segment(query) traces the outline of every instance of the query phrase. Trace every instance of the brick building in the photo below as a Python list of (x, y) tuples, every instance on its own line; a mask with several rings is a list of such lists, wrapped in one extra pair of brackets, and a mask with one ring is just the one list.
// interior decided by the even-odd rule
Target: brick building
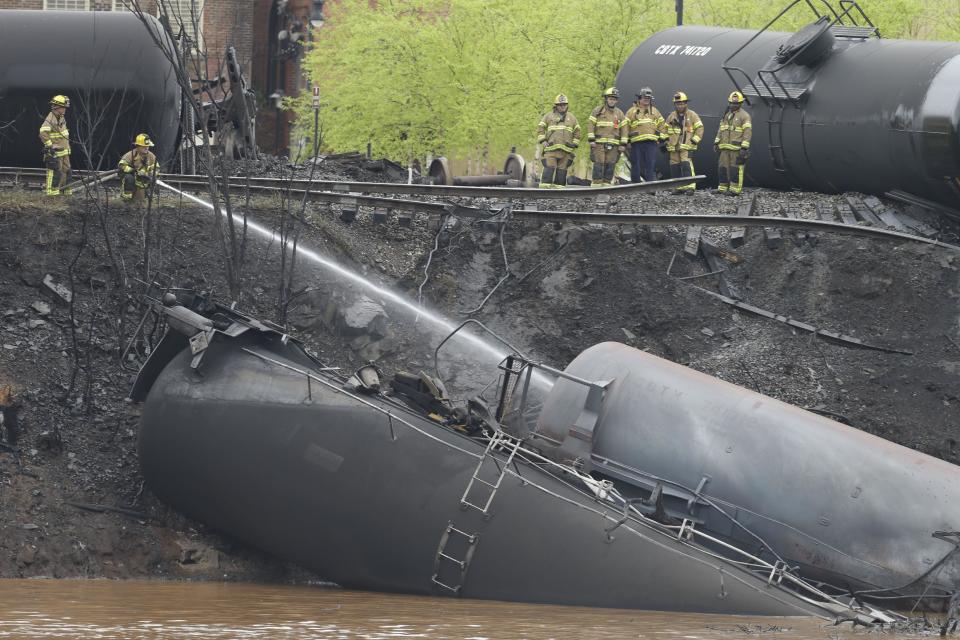
[(292, 114), (280, 111), (278, 107), (282, 97), (295, 97), (308, 86), (301, 69), (304, 47), (315, 28), (321, 26), (323, 0), (159, 0), (95, 0), (0, 0), (0, 9), (96, 11), (125, 11), (132, 1), (137, 1), (144, 12), (157, 16), (159, 3), (171, 17), (176, 32), (181, 27), (190, 39), (198, 43), (208, 54), (206, 78), (217, 78), (226, 47), (231, 45), (235, 47), (250, 87), (257, 96), (259, 110), (257, 138), (260, 148), (268, 153), (285, 154), (290, 144), (289, 136)]

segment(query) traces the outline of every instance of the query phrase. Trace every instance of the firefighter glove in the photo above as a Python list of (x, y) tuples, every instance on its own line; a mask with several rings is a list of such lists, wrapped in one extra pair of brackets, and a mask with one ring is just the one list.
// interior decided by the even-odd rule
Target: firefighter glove
[(737, 160), (739, 164), (744, 164), (751, 154), (748, 148), (741, 148), (738, 153)]

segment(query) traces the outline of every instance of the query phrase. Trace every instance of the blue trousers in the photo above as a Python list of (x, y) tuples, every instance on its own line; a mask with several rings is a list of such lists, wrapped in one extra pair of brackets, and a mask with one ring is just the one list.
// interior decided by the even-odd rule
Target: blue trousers
[(641, 176), (644, 181), (651, 181), (656, 180), (655, 169), (658, 147), (656, 141), (642, 141), (631, 143), (630, 151), (631, 173), (631, 181), (635, 183), (640, 182)]

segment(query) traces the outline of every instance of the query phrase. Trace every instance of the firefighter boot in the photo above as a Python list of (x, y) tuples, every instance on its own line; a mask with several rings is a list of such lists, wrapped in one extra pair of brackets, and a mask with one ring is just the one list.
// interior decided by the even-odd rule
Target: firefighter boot
[(553, 186), (554, 178), (558, 168), (551, 166), (544, 166), (539, 184), (539, 188), (552, 188)]
[(554, 188), (563, 188), (566, 186), (567, 176), (567, 169), (563, 169), (557, 168), (554, 178)]

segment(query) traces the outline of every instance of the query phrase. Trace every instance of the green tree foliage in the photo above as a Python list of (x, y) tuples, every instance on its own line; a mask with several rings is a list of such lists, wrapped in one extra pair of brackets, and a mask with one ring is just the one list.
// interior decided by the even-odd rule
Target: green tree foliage
[[(402, 161), (432, 153), (458, 157), (485, 151), (493, 158), (502, 158), (513, 144), (529, 151), (534, 145), (536, 124), (558, 93), (565, 93), (583, 126), (601, 91), (613, 83), (619, 69), (642, 39), (675, 23), (673, 0), (594, 0), (577, 3), (548, 3), (506, 0), (344, 0), (331, 4), (325, 27), (307, 56), (306, 69), (311, 81), (322, 89), (323, 148), (340, 151), (363, 148), (372, 140), (377, 153)], [(886, 37), (952, 39), (960, 32), (960, 0), (925, 4), (909, 0), (865, 0), (865, 9)], [(747, 28), (761, 28), (786, 5), (779, 3), (759, 3), (748, 0), (686, 0), (685, 23)], [(773, 28), (792, 30), (811, 20), (812, 15), (802, 3)], [(293, 103), (306, 137), (313, 135), (308, 97)]]

